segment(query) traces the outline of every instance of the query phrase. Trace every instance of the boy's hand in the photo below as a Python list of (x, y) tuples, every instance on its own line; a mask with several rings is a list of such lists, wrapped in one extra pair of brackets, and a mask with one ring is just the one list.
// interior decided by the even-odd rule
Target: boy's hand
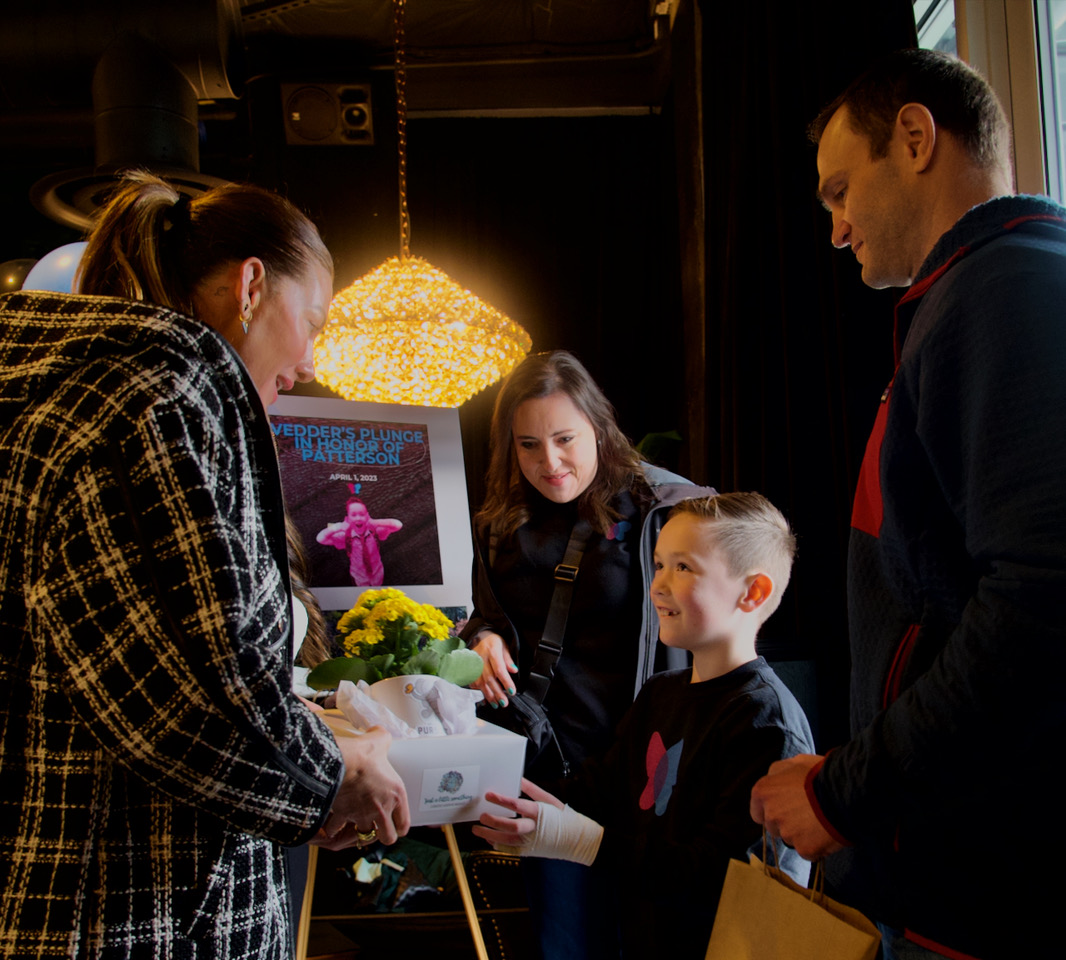
[(488, 791), (485, 796), (488, 801), (515, 812), (516, 817), (504, 817), (487, 813), (481, 814), (480, 821), (485, 826), (476, 826), (471, 829), (474, 834), (494, 844), (516, 847), (529, 842), (536, 829), (540, 811), (537, 801), (562, 809), (564, 805), (560, 800), (527, 779), (522, 777), (521, 790), (530, 800), (508, 797)]
[(473, 688), (481, 691), (486, 701), (494, 706), (507, 707), (508, 701), (507, 694), (514, 695), (515, 689), (512, 675), (519, 670), (512, 660), (506, 644), (500, 635), (491, 631), (480, 632), (473, 650), (483, 659), (483, 671), (479, 679), (472, 684)]
[(503, 851), (520, 855), (562, 859), (589, 865), (595, 860), (603, 834), (602, 826), (567, 806), (550, 794), (523, 778), (521, 790), (533, 800), (524, 800), (487, 793), (485, 799), (518, 813), (518, 818), (506, 818), (486, 813), (481, 814), (481, 826), (474, 826), (473, 832)]
[(474, 834), (498, 847), (505, 847), (516, 852), (515, 848), (525, 845), (535, 831), (539, 817), (539, 808), (535, 802), (503, 796), (488, 791), (484, 797), (489, 801), (516, 813), (516, 817), (505, 817), (483, 812), (480, 817), (480, 825), (476, 825), (471, 829)]

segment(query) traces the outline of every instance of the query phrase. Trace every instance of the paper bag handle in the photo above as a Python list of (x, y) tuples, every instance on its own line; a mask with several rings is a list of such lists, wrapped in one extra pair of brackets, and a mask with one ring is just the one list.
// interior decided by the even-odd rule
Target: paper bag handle
[[(812, 873), (809, 884), (811, 902), (824, 901), (825, 897), (824, 886), (825, 882), (824, 867), (824, 859), (821, 858), (814, 862)], [(762, 862), (765, 874), (769, 875), (770, 867), (767, 856), (767, 847), (769, 838), (769, 845), (773, 852), (774, 862), (773, 867), (777, 870), (781, 870), (775, 839), (769, 836), (768, 831), (764, 828), (762, 832), (763, 848)]]

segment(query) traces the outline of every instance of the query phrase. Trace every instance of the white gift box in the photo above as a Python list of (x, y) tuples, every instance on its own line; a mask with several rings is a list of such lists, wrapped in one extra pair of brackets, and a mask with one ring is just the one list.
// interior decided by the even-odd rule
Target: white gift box
[[(509, 796), (519, 796), (527, 742), (525, 738), (478, 718), (475, 733), (417, 737), (412, 739), (394, 739), (389, 748), (388, 759), (403, 781), (407, 793), (412, 826), (434, 825), (478, 820), (482, 812), (505, 813), (504, 809), (484, 801), (484, 794), (489, 791)], [(362, 735), (337, 711), (328, 711), (330, 725), (336, 735)]]

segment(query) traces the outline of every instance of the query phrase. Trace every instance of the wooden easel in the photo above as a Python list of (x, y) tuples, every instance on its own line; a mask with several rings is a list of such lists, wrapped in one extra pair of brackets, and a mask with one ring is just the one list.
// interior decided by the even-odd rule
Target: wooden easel
[[(461, 855), (452, 824), (446, 824), (441, 827), (445, 836), (452, 865), (456, 877), (468, 924), (470, 928), (478, 960), (489, 960)], [(311, 845), (308, 864), (307, 879), (302, 903), (297, 932), (296, 960), (307, 960), (307, 949), (310, 927), (313, 896), (318, 856), (318, 848)]]

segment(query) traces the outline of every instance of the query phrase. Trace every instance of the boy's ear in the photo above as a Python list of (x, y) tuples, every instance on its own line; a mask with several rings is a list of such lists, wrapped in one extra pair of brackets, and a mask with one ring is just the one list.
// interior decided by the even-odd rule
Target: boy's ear
[(772, 579), (763, 572), (752, 576), (749, 583), (747, 593), (741, 599), (738, 604), (741, 610), (747, 613), (754, 611), (766, 601), (772, 594), (774, 587)]

